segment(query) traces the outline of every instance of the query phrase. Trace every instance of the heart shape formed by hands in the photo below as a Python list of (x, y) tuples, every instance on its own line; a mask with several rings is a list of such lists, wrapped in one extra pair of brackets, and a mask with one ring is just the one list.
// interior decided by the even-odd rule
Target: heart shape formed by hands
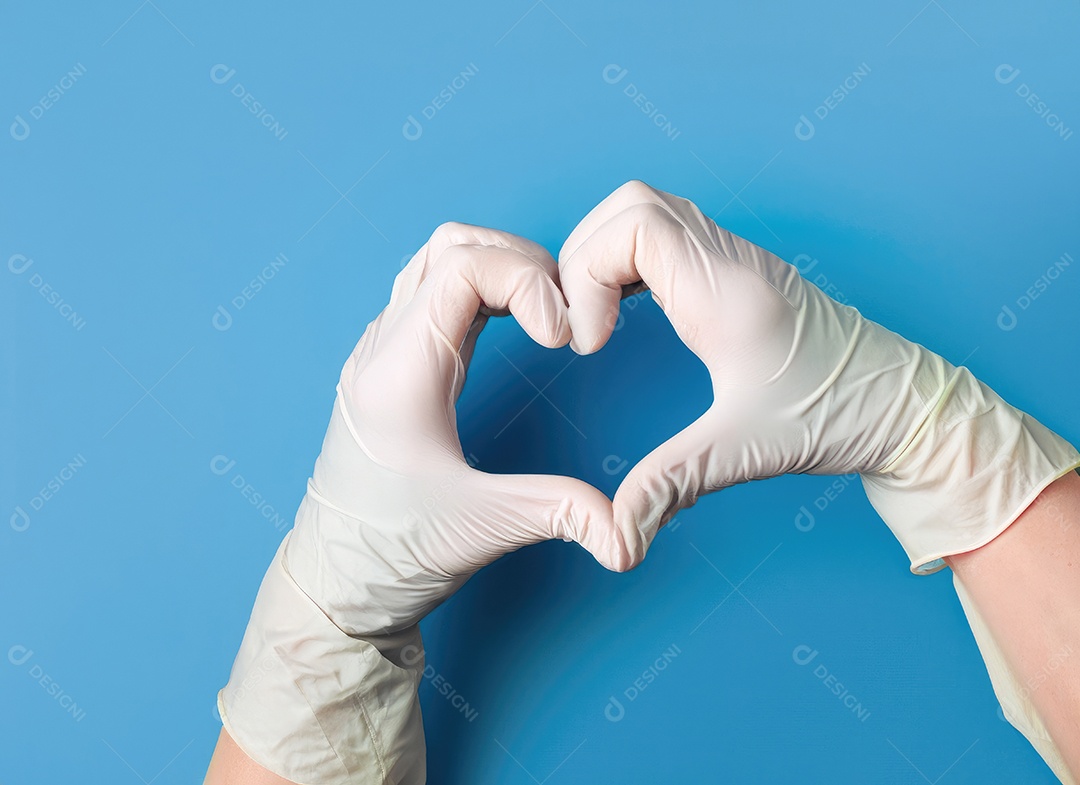
[[(540, 245), (506, 233), (463, 224), (443, 224), (397, 277), (389, 306), (370, 324), (343, 368), (327, 434), (295, 522), (266, 574), (228, 684), (219, 697), (221, 718), (241, 746), (292, 780), (347, 783), (354, 772), (380, 772), (387, 781), (420, 782), (424, 779), (423, 732), (416, 692), (424, 667), (418, 622), (482, 566), (523, 545), (554, 538), (575, 540), (609, 569), (623, 571), (640, 563), (660, 526), (703, 494), (741, 482), (788, 473), (860, 473), (870, 499), (908, 554), (914, 571), (931, 572), (943, 566), (941, 557), (977, 548), (1010, 524), (1047, 483), (1080, 464), (1080, 452), (1002, 400), (970, 374), (832, 300), (779, 257), (717, 226), (689, 201), (631, 180), (583, 218), (554, 260)], [(615, 328), (621, 296), (647, 288), (712, 379), (713, 403), (703, 415), (632, 467), (611, 500), (590, 484), (560, 475), (489, 475), (468, 466), (459, 442), (455, 407), (477, 337), (489, 315), (511, 313), (532, 338), (546, 347), (571, 346), (582, 355), (599, 350)], [(245, 688), (257, 676), (259, 690)]]
[[(660, 526), (703, 494), (737, 483), (789, 472), (851, 473), (876, 470), (894, 454), (925, 412), (881, 405), (896, 398), (896, 377), (879, 371), (883, 354), (893, 358), (888, 367), (930, 368), (929, 377), (944, 377), (944, 361), (880, 328), (803, 281), (794, 266), (709, 221), (691, 201), (630, 181), (601, 202), (576, 227), (559, 252), (559, 264), (535, 242), (492, 229), (455, 223), (441, 225), (397, 278), (389, 304), (367, 329), (343, 368), (330, 426), (285, 556), (294, 578), (341, 630), (352, 636), (388, 634), (412, 626), (486, 564), (521, 546), (553, 538), (577, 541), (608, 569), (624, 571), (640, 563)], [(467, 465), (458, 437), (455, 406), (478, 335), (490, 314), (512, 313), (531, 338), (550, 348), (571, 344), (581, 355), (597, 351), (611, 336), (622, 296), (648, 287), (683, 341), (710, 371), (714, 402), (699, 419), (653, 451), (627, 474), (612, 501), (590, 484), (555, 475), (490, 475)], [(881, 437), (867, 430), (867, 412), (886, 416)]]

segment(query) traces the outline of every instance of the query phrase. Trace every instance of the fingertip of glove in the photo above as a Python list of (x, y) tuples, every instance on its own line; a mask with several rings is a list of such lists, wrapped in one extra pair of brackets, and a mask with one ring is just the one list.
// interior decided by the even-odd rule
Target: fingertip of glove
[(612, 572), (621, 573), (626, 573), (636, 568), (643, 560), (643, 558), (634, 558), (629, 553), (624, 551), (619, 556), (619, 557), (610, 564), (603, 565)]
[(569, 344), (571, 349), (577, 354), (581, 356), (585, 356), (593, 353), (593, 350), (584, 348), (581, 342), (576, 338), (571, 338)]
[(597, 562), (607, 570), (616, 573), (624, 573), (634, 568), (640, 563), (640, 559), (634, 559), (625, 548), (619, 547), (614, 548), (600, 553), (590, 550), (589, 552)]
[(588, 486), (577, 489), (574, 495), (565, 497), (555, 514), (554, 533), (562, 539), (576, 542), (593, 556), (596, 561), (609, 571), (622, 572), (630, 570), (640, 562), (640, 558), (635, 558), (634, 549), (636, 542), (628, 542), (620, 529), (616, 526), (609, 500), (598, 489)]
[(586, 356), (597, 352), (603, 345), (605, 339), (593, 329), (585, 328), (573, 333), (570, 343), (571, 348), (579, 355)]
[(635, 568), (643, 561), (647, 548), (647, 544), (635, 527), (621, 524), (618, 519), (613, 517), (611, 522), (610, 537), (604, 550), (604, 558), (594, 555), (601, 564), (608, 570), (619, 573), (627, 572)]
[(572, 334), (569, 323), (565, 317), (560, 319), (552, 328), (550, 333), (551, 339), (548, 344), (549, 348), (561, 348), (572, 342)]

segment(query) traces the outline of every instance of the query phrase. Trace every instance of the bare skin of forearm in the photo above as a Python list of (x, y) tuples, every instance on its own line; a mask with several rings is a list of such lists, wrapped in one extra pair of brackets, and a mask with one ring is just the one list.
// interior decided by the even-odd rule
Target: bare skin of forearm
[(204, 785), (296, 785), (291, 780), (287, 780), (265, 769), (246, 755), (235, 742), (223, 727), (209, 765)]
[(982, 548), (945, 559), (964, 586), (1020, 685), (1029, 685), (1029, 699), (1076, 780), (1080, 781), (1080, 476), (1071, 471), (1045, 488), (1038, 498), (1008, 529)]

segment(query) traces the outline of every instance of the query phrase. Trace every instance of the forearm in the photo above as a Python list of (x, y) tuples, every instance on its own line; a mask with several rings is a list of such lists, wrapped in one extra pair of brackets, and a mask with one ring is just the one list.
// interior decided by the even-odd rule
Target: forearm
[(285, 779), (264, 768), (250, 758), (235, 742), (226, 730), (222, 727), (203, 785), (295, 785), (293, 781)]
[[(945, 558), (955, 575), (962, 601), (966, 590), (968, 616), (1003, 704), (1011, 697), (1021, 714), (1032, 709), (1052, 740), (1062, 760), (1057, 765), (1067, 767), (1074, 781), (1080, 781), (1080, 477), (1072, 470), (1045, 488), (1036, 501), (1003, 533), (979, 549)], [(995, 670), (994, 660), (999, 657), (1008, 671)], [(1028, 729), (1021, 728), (1038, 749)], [(1057, 771), (1064, 780), (1069, 772)], [(1052, 765), (1050, 755), (1039, 749)]]
[(417, 691), (424, 665), (422, 643), (417, 625), (391, 634), (362, 638), (348, 635), (332, 622), (291, 575), (284, 556), (295, 529), (286, 535), (261, 583), (246, 630), (227, 682), (217, 697), (223, 730), (206, 782), (232, 785), (232, 777), (249, 776), (251, 785), (278, 785), (292, 781), (306, 785), (371, 785), (389, 783), (416, 785), (425, 781), (424, 737)]

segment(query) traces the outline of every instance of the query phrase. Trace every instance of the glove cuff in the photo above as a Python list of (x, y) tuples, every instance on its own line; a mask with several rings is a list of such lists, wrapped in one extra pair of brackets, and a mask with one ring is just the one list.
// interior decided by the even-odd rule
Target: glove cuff
[(965, 367), (956, 368), (935, 405), (905, 445), (877, 471), (861, 475), (868, 498), (904, 548), (914, 574), (930, 574), (945, 567), (942, 557), (975, 549), (989, 542), (1018, 518), (1046, 486), (1080, 464), (1080, 454), (1072, 445), (1026, 414), (1009, 405), (992, 390), (977, 380)]
[[(328, 785), (358, 785), (362, 783), (424, 783), (425, 775), (424, 740), (417, 689), (424, 667), (419, 628), (415, 626), (389, 636), (368, 639), (351, 637), (335, 626), (290, 575), (284, 555), (292, 530), (282, 542), (262, 582), (228, 682), (218, 693), (217, 705), (225, 730), (250, 758), (268, 770), (297, 783), (318, 783)], [(406, 667), (398, 666), (383, 655), (392, 650)]]

